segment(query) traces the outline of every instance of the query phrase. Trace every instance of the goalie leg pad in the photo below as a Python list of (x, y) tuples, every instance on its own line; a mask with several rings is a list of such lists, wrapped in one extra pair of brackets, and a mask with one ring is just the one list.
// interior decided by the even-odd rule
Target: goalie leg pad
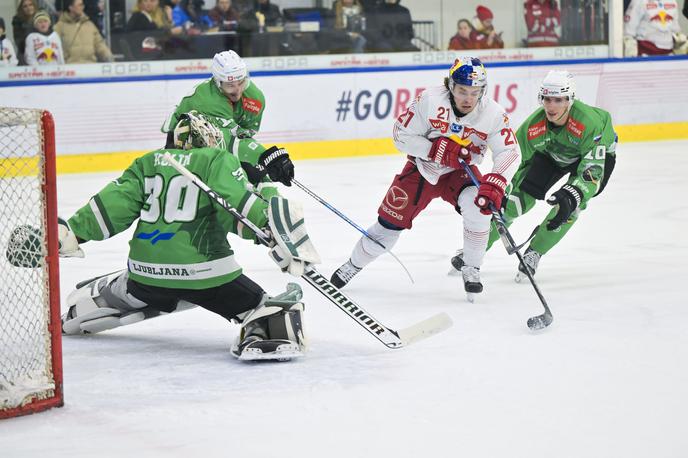
[(88, 283), (83, 284), (70, 294), (67, 299), (68, 311), (62, 318), (62, 332), (69, 335), (76, 334), (95, 333), (140, 321), (159, 314), (157, 311), (146, 309), (147, 304), (137, 299), (127, 292), (126, 286), (129, 272), (122, 270), (94, 279)]
[(238, 318), (243, 320), (241, 331), (232, 350), (232, 354), (241, 360), (286, 360), (302, 356), (307, 345), (303, 330), (302, 315), (305, 306), (301, 301), (302, 293), (300, 288), (297, 284), (291, 283), (287, 285), (287, 291), (275, 297), (270, 297), (266, 295), (260, 305), (253, 310), (247, 312)]

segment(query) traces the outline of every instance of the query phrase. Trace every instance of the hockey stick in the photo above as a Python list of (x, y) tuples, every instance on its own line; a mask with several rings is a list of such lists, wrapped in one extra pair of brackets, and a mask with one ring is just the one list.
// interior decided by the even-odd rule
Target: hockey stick
[[(440, 313), (418, 323), (400, 330), (394, 330), (383, 325), (326, 279), (310, 263), (301, 277), (310, 284), (357, 323), (387, 347), (392, 349), (404, 347), (448, 329), (452, 324), (451, 318), (445, 313)], [(269, 246), (271, 242), (271, 237), (235, 209), (205, 183), (174, 159), (170, 153), (165, 152), (164, 157), (167, 162), (209, 196), (212, 200), (254, 232), (261, 243)]]
[[(524, 267), (524, 270), (541, 302), (544, 309), (544, 313), (538, 316), (530, 317), (527, 321), (527, 326), (532, 330), (540, 330), (550, 325), (553, 320), (553, 316), (545, 299), (539, 289), (529, 268), (525, 263), (521, 254), (508, 229), (500, 211), (496, 209), (494, 205), (490, 202), (489, 208), (492, 213), (494, 222), (501, 237), (503, 236), (506, 241), (505, 244), (508, 253), (510, 247), (514, 249), (513, 253), (519, 258), (520, 265)], [(480, 183), (468, 164), (464, 160), (458, 159), (476, 187), (480, 187)]]
[(387, 250), (383, 244), (373, 237), (364, 229), (350, 219), (333, 206), (295, 179), (291, 179), (294, 184), (316, 200), (352, 226), (369, 239), (389, 253), (401, 266), (404, 270), (412, 283), (415, 283), (409, 271), (399, 258), (390, 250)]

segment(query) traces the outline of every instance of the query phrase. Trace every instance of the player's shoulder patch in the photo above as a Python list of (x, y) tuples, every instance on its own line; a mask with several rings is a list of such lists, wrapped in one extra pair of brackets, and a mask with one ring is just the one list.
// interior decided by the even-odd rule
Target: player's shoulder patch
[(539, 137), (545, 134), (546, 130), (546, 119), (541, 119), (543, 120), (529, 126), (528, 125), (527, 138), (529, 141)]
[(581, 121), (577, 120), (570, 115), (566, 125), (566, 130), (574, 136), (581, 139), (586, 128), (586, 126)]
[(243, 97), (242, 100), (242, 105), (243, 109), (251, 113), (255, 114), (259, 114), (264, 106), (261, 101), (255, 98)]

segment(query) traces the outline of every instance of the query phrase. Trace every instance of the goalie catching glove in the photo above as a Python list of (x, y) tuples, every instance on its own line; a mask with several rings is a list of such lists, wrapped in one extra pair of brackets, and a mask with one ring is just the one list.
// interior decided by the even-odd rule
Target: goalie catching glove
[(75, 257), (84, 258), (84, 251), (79, 247), (79, 243), (77, 238), (71, 230), (67, 221), (59, 217), (58, 218), (58, 230), (59, 252), (59, 257)]
[(303, 210), (300, 204), (278, 196), (274, 196), (270, 199), (268, 211), (268, 224), (273, 237), (274, 245), (270, 248), (269, 257), (279, 266), (282, 271), (298, 277), (304, 274), (306, 264), (316, 264), (321, 262), (320, 257), (310, 239), (304, 223)]
[[(22, 225), (13, 229), (10, 235), (5, 254), (9, 263), (16, 267), (34, 268), (43, 266), (43, 259), (48, 254), (44, 250), (44, 239), (41, 229), (28, 225)], [(84, 253), (79, 246), (78, 240), (69, 227), (68, 223), (64, 220), (58, 217), (58, 236), (59, 248), (58, 253), (60, 257), (84, 257)]]

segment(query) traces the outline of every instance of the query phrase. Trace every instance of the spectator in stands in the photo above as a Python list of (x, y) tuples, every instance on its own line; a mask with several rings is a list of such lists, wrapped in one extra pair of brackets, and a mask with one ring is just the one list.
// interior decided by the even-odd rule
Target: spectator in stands
[(524, 5), (524, 10), (525, 20), (528, 32), (526, 43), (528, 47), (538, 47), (557, 46), (561, 37), (561, 31), (560, 10), (556, 0), (527, 0)]
[(127, 23), (127, 31), (162, 31), (171, 27), (171, 23), (168, 22), (165, 13), (159, 5), (159, 0), (138, 0), (132, 11), (132, 15)]
[(64, 50), (64, 59), (66, 63), (84, 63), (109, 62), (113, 61), (113, 55), (104, 40), (94, 23), (83, 13), (84, 9), (83, 0), (65, 0), (65, 8), (54, 28), (60, 37)]
[(412, 21), (410, 11), (406, 8), (400, 5), (400, 0), (386, 0), (377, 6), (367, 17), (367, 25), (365, 35), (369, 43), (368, 47), (373, 50), (380, 52), (407, 51), (420, 51), (411, 41), (414, 37)]
[(10, 39), (6, 37), (5, 32), (5, 23), (4, 19), (0, 16), (0, 67), (11, 66), (16, 66), (18, 63), (18, 61), (14, 47)]
[(25, 42), (27, 36), (33, 29), (33, 16), (38, 9), (37, 5), (35, 0), (20, 0), (17, 6), (16, 15), (12, 18), (13, 35), (14, 41), (17, 46), (17, 54), (20, 64), (25, 64), (24, 60)]
[(51, 23), (56, 22), (59, 16), (58, 10), (56, 8), (55, 4), (55, 0), (37, 0), (37, 9), (44, 10), (48, 13), (51, 19)]
[(84, 13), (94, 24), (98, 30), (101, 36), (105, 36), (105, 24), (104, 17), (105, 19), (104, 9), (105, 5), (104, 0), (84, 0)]
[(204, 0), (181, 0), (173, 10), (173, 24), (175, 27), (180, 26), (190, 35), (196, 35), (212, 26), (212, 22), (208, 16), (203, 11)]
[(232, 0), (217, 0), (216, 5), (213, 9), (209, 11), (208, 15), (215, 27), (222, 31), (232, 31), (237, 30), (239, 21), (239, 14), (232, 6)]
[(460, 50), (479, 49), (482, 44), (474, 39), (476, 34), (475, 29), (472, 24), (468, 19), (460, 19), (457, 24), (457, 32), (450, 40), (448, 48), (450, 50)]
[[(270, 0), (256, 0), (255, 7), (254, 9), (256, 13), (264, 16), (264, 25), (267, 26), (278, 26), (283, 24), (284, 20), (279, 8), (277, 5), (271, 3)], [(259, 23), (263, 22), (259, 16)]]
[(26, 39), (25, 58), (26, 65), (59, 65), (65, 63), (62, 45), (59, 35), (52, 29), (52, 22), (49, 13), (43, 10), (39, 10), (34, 16), (33, 21), (34, 27), (33, 32), (28, 35)]
[(335, 30), (343, 31), (345, 35), (344, 37), (348, 45), (349, 51), (355, 53), (363, 53), (365, 49), (366, 39), (363, 35), (366, 27), (366, 20), (363, 14), (363, 8), (358, 0), (336, 0), (333, 6), (335, 17)]
[(675, 49), (679, 50), (682, 44), (678, 42), (680, 35), (678, 3), (674, 2), (660, 2), (645, 0), (632, 0), (625, 13), (624, 22), (624, 56), (640, 56), (667, 55), (673, 53)]
[(162, 0), (162, 8), (164, 12), (168, 22), (173, 25), (173, 9), (179, 4), (180, 0)]
[(688, 18), (688, 0), (685, 0), (684, 3), (683, 12), (684, 18), (685, 16), (687, 20)]
[(501, 38), (501, 32), (497, 33), (494, 28), (493, 22), (494, 18), (492, 11), (485, 6), (479, 5), (476, 9), (476, 16), (474, 19), (474, 31), (472, 39), (478, 42), (481, 49), (499, 49), (504, 48), (504, 44)]

